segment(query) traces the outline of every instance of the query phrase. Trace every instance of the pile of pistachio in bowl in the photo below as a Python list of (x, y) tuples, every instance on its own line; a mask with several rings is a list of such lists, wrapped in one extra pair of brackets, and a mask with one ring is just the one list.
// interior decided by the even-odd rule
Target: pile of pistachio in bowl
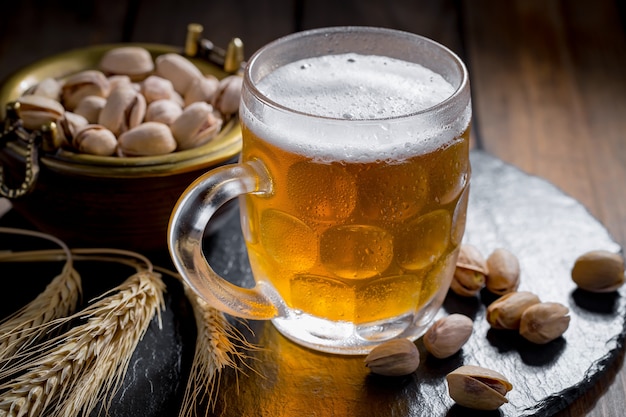
[(124, 157), (161, 155), (197, 147), (207, 143), (217, 136), (225, 122), (238, 112), (242, 78), (236, 74), (220, 79), (213, 75), (204, 74), (190, 60), (176, 53), (167, 53), (153, 58), (147, 49), (137, 46), (112, 48), (102, 56), (97, 68), (84, 70), (62, 79), (46, 78), (29, 88), (17, 100), (17, 112), (26, 129), (35, 130), (52, 121), (56, 124), (61, 147), (86, 154)]

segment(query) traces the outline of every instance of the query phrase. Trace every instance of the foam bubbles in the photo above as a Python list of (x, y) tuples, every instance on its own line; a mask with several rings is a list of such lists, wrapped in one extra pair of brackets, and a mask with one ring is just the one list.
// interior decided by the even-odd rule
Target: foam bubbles
[(419, 65), (387, 57), (350, 54), (341, 54), (319, 57), (295, 62), (280, 68), (264, 79), (258, 86), (268, 97), (285, 106), (305, 113), (327, 117), (368, 120), (402, 116), (428, 108), (448, 98), (454, 91), (453, 87), (439, 75)]
[(395, 123), (394, 119), (430, 108), (449, 98), (455, 91), (454, 87), (438, 74), (418, 64), (381, 56), (362, 55), (350, 53), (317, 57), (295, 62), (279, 68), (261, 80), (257, 86), (267, 97), (279, 104), (302, 113), (327, 118), (322, 122), (317, 119), (266, 110), (260, 120), (242, 108), (243, 121), (260, 136), (278, 145), (321, 161), (343, 160), (353, 162), (366, 162), (375, 159), (398, 159), (398, 152), (402, 152), (405, 156), (416, 153), (418, 147), (424, 148), (426, 142), (435, 142), (428, 147), (435, 147), (461, 133), (467, 126), (469, 119), (463, 122), (463, 127), (447, 131), (441, 126), (434, 126), (432, 121), (421, 118)]

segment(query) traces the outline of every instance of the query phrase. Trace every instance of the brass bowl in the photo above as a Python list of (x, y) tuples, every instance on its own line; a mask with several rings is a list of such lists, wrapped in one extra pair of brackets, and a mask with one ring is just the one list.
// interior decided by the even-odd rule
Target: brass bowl
[[(13, 208), (40, 230), (54, 235), (74, 246), (78, 245), (123, 248), (139, 251), (158, 251), (166, 249), (166, 230), (171, 212), (178, 198), (189, 184), (200, 175), (210, 169), (236, 160), (241, 148), (241, 133), (237, 116), (227, 122), (218, 137), (203, 146), (166, 155), (142, 157), (109, 157), (80, 154), (60, 149), (53, 152), (39, 152), (39, 174), (30, 192), (12, 200)], [(155, 57), (165, 53), (181, 53), (180, 49), (171, 46), (151, 44), (112, 44), (94, 46), (70, 51), (41, 60), (16, 72), (0, 88), (0, 119), (6, 119), (6, 106), (35, 84), (47, 77), (61, 78), (86, 69), (96, 68), (103, 54), (113, 48), (124, 46), (142, 46)], [(27, 147), (19, 141), (3, 141), (0, 137), (0, 165), (7, 180), (18, 181), (23, 176), (28, 155)], [(187, 57), (205, 73), (222, 78), (228, 75), (223, 69), (205, 59)], [(226, 209), (221, 216), (228, 214)]]

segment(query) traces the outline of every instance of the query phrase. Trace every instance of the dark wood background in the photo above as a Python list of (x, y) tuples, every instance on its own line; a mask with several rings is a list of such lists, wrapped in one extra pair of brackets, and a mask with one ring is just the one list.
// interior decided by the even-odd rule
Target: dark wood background
[[(205, 27), (204, 36), (223, 47), (234, 35), (243, 39), (247, 56), (265, 43), (293, 31), (331, 25), (371, 25), (396, 28), (422, 34), (443, 43), (462, 56), (468, 65), (471, 76), (474, 111), (473, 145), (529, 172), (547, 179), (577, 199), (606, 226), (618, 243), (626, 247), (626, 2), (617, 0), (579, 1), (575, 0), (295, 0), (13, 0), (3, 1), (0, 10), (0, 80), (25, 65), (47, 56), (74, 48), (102, 43), (143, 42), (184, 45), (186, 25), (191, 22), (201, 23)], [(622, 416), (626, 407), (626, 370), (621, 356), (614, 367), (588, 392), (557, 416)]]

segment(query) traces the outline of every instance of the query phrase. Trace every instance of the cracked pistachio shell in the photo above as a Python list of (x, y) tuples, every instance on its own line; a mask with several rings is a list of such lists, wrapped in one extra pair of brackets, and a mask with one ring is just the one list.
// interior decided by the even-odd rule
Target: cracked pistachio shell
[(36, 84), (30, 87), (23, 95), (35, 95), (47, 97), (60, 102), (61, 94), (62, 82), (59, 81), (53, 78), (45, 78), (40, 81)]
[(85, 97), (92, 95), (103, 97), (107, 97), (110, 92), (110, 86), (109, 81), (102, 72), (95, 70), (87, 70), (75, 74), (67, 78), (61, 90), (61, 96), (63, 104), (67, 110), (73, 111), (80, 101)]
[(365, 359), (365, 365), (374, 373), (386, 376), (401, 376), (410, 374), (416, 371), (419, 366), (420, 360), (419, 352), (415, 344), (407, 339), (393, 339), (379, 345), (372, 349)]
[(486, 277), (484, 273), (470, 269), (457, 266), (454, 272), (453, 278), (450, 284), (450, 289), (457, 294), (461, 296), (468, 297), (474, 296), (480, 292), (485, 285)]
[(516, 256), (512, 253), (502, 248), (498, 248), (491, 253), (487, 259), (487, 264), (488, 274), (486, 278), (486, 286), (488, 290), (495, 294), (500, 295), (515, 291), (519, 287), (520, 279), (520, 265)]
[(441, 359), (451, 356), (458, 352), (469, 339), (473, 330), (473, 321), (467, 316), (460, 314), (451, 314), (438, 320), (428, 329), (423, 338), (423, 342), (427, 350), (434, 356)]
[(114, 134), (103, 126), (94, 124), (90, 124), (77, 131), (73, 139), (72, 144), (79, 152), (84, 153), (103, 156), (111, 156), (115, 153), (117, 145), (117, 140)]
[(490, 369), (471, 365), (466, 365), (458, 368), (446, 376), (449, 394), (452, 399), (459, 405), (473, 409), (482, 410), (496, 410), (502, 405), (509, 402), (505, 396), (513, 387), (504, 375)]
[(545, 344), (562, 336), (569, 326), (570, 321), (569, 310), (567, 307), (559, 303), (551, 302), (544, 302), (532, 306), (526, 309), (521, 317), (519, 333), (526, 339), (537, 344)]
[(474, 296), (483, 289), (486, 282), (487, 268), (486, 261), (479, 249), (472, 245), (466, 244), (462, 244), (460, 248), (459, 255), (457, 261), (453, 278), (450, 285), (450, 289), (457, 294), (462, 296), (469, 297)]
[(211, 104), (221, 113), (226, 116), (229, 116), (238, 112), (243, 78), (237, 75), (232, 75), (225, 78), (220, 81), (218, 90), (214, 96)]
[(486, 316), (488, 323), (495, 329), (504, 329), (515, 330), (519, 329), (522, 315), (526, 309), (533, 305), (540, 303), (539, 297), (531, 292), (521, 291), (506, 294), (497, 299), (488, 306)]
[(53, 99), (44, 96), (30, 95), (20, 96), (16, 101), (19, 102), (18, 115), (22, 121), (25, 128), (31, 130), (40, 129), (42, 125), (51, 122), (56, 122), (63, 117), (65, 110), (61, 103)]
[(603, 250), (594, 250), (586, 253), (578, 257), (575, 262), (571, 274), (572, 278), (579, 288), (592, 292), (611, 292), (616, 290), (624, 284), (625, 276), (625, 267), (624, 258), (619, 254)]
[(161, 122), (169, 126), (182, 114), (183, 108), (177, 102), (166, 99), (155, 101), (149, 104), (146, 112), (145, 121)]
[(104, 107), (107, 101), (106, 98), (97, 96), (87, 96), (80, 101), (74, 110), (74, 114), (75, 113), (82, 116), (90, 122), (88, 123), (95, 124), (98, 122), (100, 113)]
[(178, 150), (184, 150), (194, 148), (202, 145), (208, 142), (219, 133), (223, 122), (218, 113), (214, 111), (212, 106), (204, 102), (196, 102), (186, 107), (181, 115), (170, 126), (173, 134), (178, 144)]
[(140, 124), (144, 119), (147, 105), (144, 97), (131, 86), (121, 86), (112, 91), (108, 98), (106, 104), (99, 113), (98, 123), (104, 126), (110, 130), (117, 136), (126, 131)]
[(127, 76), (134, 81), (141, 80), (154, 70), (154, 63), (151, 54), (145, 48), (132, 46), (111, 49), (104, 54), (100, 60), (99, 67), (104, 73), (111, 75), (123, 75)]
[(127, 131), (120, 135), (118, 139), (119, 145), (119, 151), (122, 156), (146, 156), (168, 154), (175, 150), (177, 145), (168, 126), (162, 123), (156, 122), (146, 122)]
[(184, 95), (193, 81), (198, 78), (202, 78), (203, 76), (202, 72), (189, 60), (182, 56), (174, 53), (169, 53), (158, 56), (155, 61), (156, 75), (171, 81), (175, 89), (179, 94)]
[(78, 114), (72, 112), (66, 111), (61, 119), (60, 118), (57, 124), (58, 126), (58, 132), (62, 140), (67, 144), (72, 143), (73, 139), (78, 131), (79, 131), (89, 124), (89, 121), (84, 117)]
[(184, 105), (187, 106), (195, 102), (204, 101), (210, 103), (215, 95), (218, 91), (220, 83), (218, 78), (210, 74), (203, 77), (194, 79), (189, 86), (184, 96)]
[(478, 248), (472, 245), (466, 244), (462, 244), (459, 253), (457, 261), (456, 266), (461, 268), (468, 269), (480, 272), (486, 275), (488, 272), (486, 260), (485, 258)]

